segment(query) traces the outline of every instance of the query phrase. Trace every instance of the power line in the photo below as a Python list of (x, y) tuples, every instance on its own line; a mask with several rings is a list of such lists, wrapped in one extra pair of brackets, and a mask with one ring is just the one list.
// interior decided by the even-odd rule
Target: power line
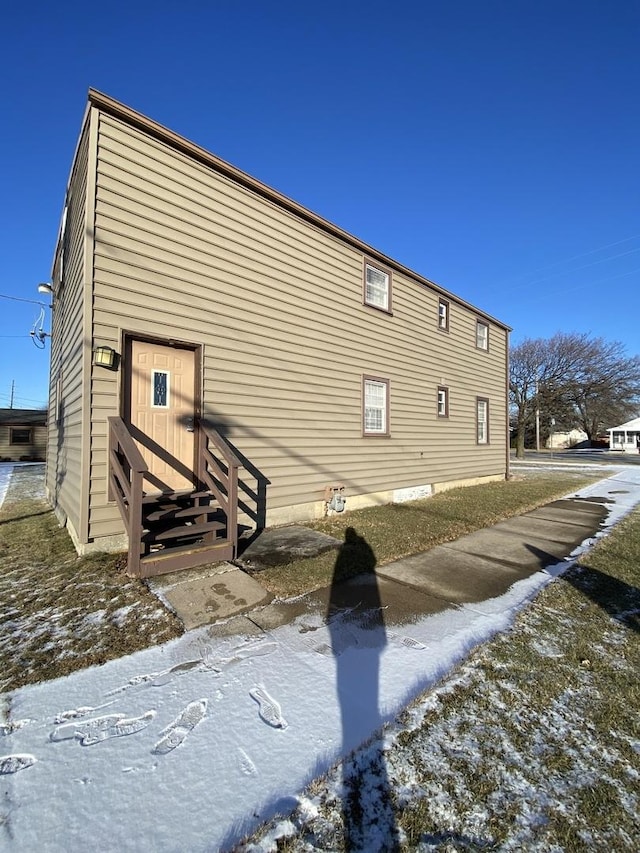
[(638, 247), (615, 255), (590, 262), (568, 270), (562, 270), (540, 278), (518, 284), (515, 289), (520, 289), (534, 285), (551, 279), (560, 276), (568, 276), (586, 268), (611, 261), (621, 257), (640, 252), (640, 247)]
[(588, 251), (570, 257), (541, 267), (535, 268), (526, 273), (521, 274), (520, 278), (530, 275), (534, 275), (539, 272), (543, 272), (554, 267), (562, 265), (596, 253), (636, 239), (640, 238), (640, 234), (637, 234)]
[(0, 298), (3, 298), (15, 301), (25, 302), (35, 304), (42, 306), (47, 307), (45, 303), (41, 301), (24, 298), (17, 297), (3, 294), (0, 294)]
[[(39, 399), (29, 398), (23, 397), (19, 395), (15, 395), (13, 399), (15, 403), (16, 402), (33, 403), (40, 405), (46, 405), (48, 401), (45, 399)], [(9, 400), (10, 402), (11, 398), (10, 395), (5, 393), (0, 393), (0, 398)]]

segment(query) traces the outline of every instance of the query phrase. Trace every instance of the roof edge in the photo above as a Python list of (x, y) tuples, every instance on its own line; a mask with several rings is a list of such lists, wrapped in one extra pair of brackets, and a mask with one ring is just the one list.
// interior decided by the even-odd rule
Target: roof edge
[(283, 194), (191, 141), (96, 89), (90, 88), (88, 92), (89, 104), (138, 128), (207, 166), (211, 167), (238, 183), (300, 218), (348, 244), (362, 253), (421, 284), (430, 288), (509, 332), (513, 329), (496, 318), (434, 282), (424, 277)]

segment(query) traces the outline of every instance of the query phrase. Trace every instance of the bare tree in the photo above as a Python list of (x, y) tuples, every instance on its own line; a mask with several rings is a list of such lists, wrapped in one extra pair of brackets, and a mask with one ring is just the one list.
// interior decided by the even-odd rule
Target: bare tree
[(581, 427), (591, 441), (607, 424), (612, 426), (637, 412), (640, 402), (640, 356), (626, 357), (623, 344), (576, 333), (558, 333), (549, 339), (527, 339), (512, 349), (510, 355), (510, 398), (513, 422), (516, 430), (516, 455), (520, 458), (524, 457), (525, 435), (532, 425), (537, 408), (544, 413), (543, 422), (546, 433), (552, 416), (561, 428)]
[(589, 339), (579, 371), (566, 383), (565, 391), (566, 399), (573, 408), (577, 425), (583, 430), (592, 441), (605, 427), (617, 425), (638, 413), (640, 405), (640, 356), (628, 357), (621, 342), (608, 342), (601, 338)]
[(524, 458), (525, 440), (526, 427), (531, 423), (534, 414), (540, 374), (547, 357), (546, 342), (542, 339), (525, 339), (521, 344), (511, 348), (509, 386), (512, 417), (516, 432), (516, 454), (518, 458)]

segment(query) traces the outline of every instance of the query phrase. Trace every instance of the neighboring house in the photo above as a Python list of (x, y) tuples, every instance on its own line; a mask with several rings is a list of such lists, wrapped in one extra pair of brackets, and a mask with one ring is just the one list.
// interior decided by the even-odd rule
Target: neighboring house
[(570, 430), (554, 431), (549, 437), (546, 443), (546, 447), (551, 449), (570, 448), (575, 447), (585, 442), (588, 444), (588, 435), (582, 430), (575, 428)]
[(628, 452), (638, 452), (640, 449), (640, 416), (621, 425), (608, 430), (610, 440), (609, 443), (610, 450), (620, 450)]
[[(54, 294), (51, 363), (51, 399), (47, 485), (49, 498), (80, 551), (129, 548), (129, 571), (145, 576), (236, 555), (237, 531), (316, 518), (333, 511), (411, 499), (454, 486), (504, 479), (508, 472), (507, 423), (507, 326), (203, 149), (106, 96), (91, 90), (69, 181), (53, 269)], [(385, 203), (376, 193), (362, 197), (362, 204)]]
[(44, 461), (47, 443), (47, 412), (43, 410), (4, 408), (0, 410), (0, 461)]

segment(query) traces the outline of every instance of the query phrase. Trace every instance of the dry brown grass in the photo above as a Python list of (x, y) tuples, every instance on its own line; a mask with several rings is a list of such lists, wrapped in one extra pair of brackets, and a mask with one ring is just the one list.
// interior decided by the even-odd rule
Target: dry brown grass
[(8, 500), (0, 514), (0, 690), (9, 690), (22, 685), (66, 675), (75, 670), (122, 656), (178, 636), (182, 631), (181, 623), (160, 604), (143, 583), (124, 575), (126, 561), (122, 555), (100, 554), (78, 558), (66, 531), (60, 528), (53, 514), (42, 500), (30, 499), (16, 502)]
[[(379, 565), (426, 550), (502, 520), (528, 511), (576, 490), (598, 478), (567, 474), (512, 480), (450, 490), (423, 500), (401, 504), (390, 504), (342, 514), (307, 525), (344, 542), (346, 527), (354, 527), (373, 550)], [(331, 584), (334, 572), (336, 552), (328, 552), (314, 558), (300, 560), (260, 571), (256, 578), (276, 596), (298, 595)], [(350, 574), (358, 574), (362, 569), (355, 558), (350, 564)]]

